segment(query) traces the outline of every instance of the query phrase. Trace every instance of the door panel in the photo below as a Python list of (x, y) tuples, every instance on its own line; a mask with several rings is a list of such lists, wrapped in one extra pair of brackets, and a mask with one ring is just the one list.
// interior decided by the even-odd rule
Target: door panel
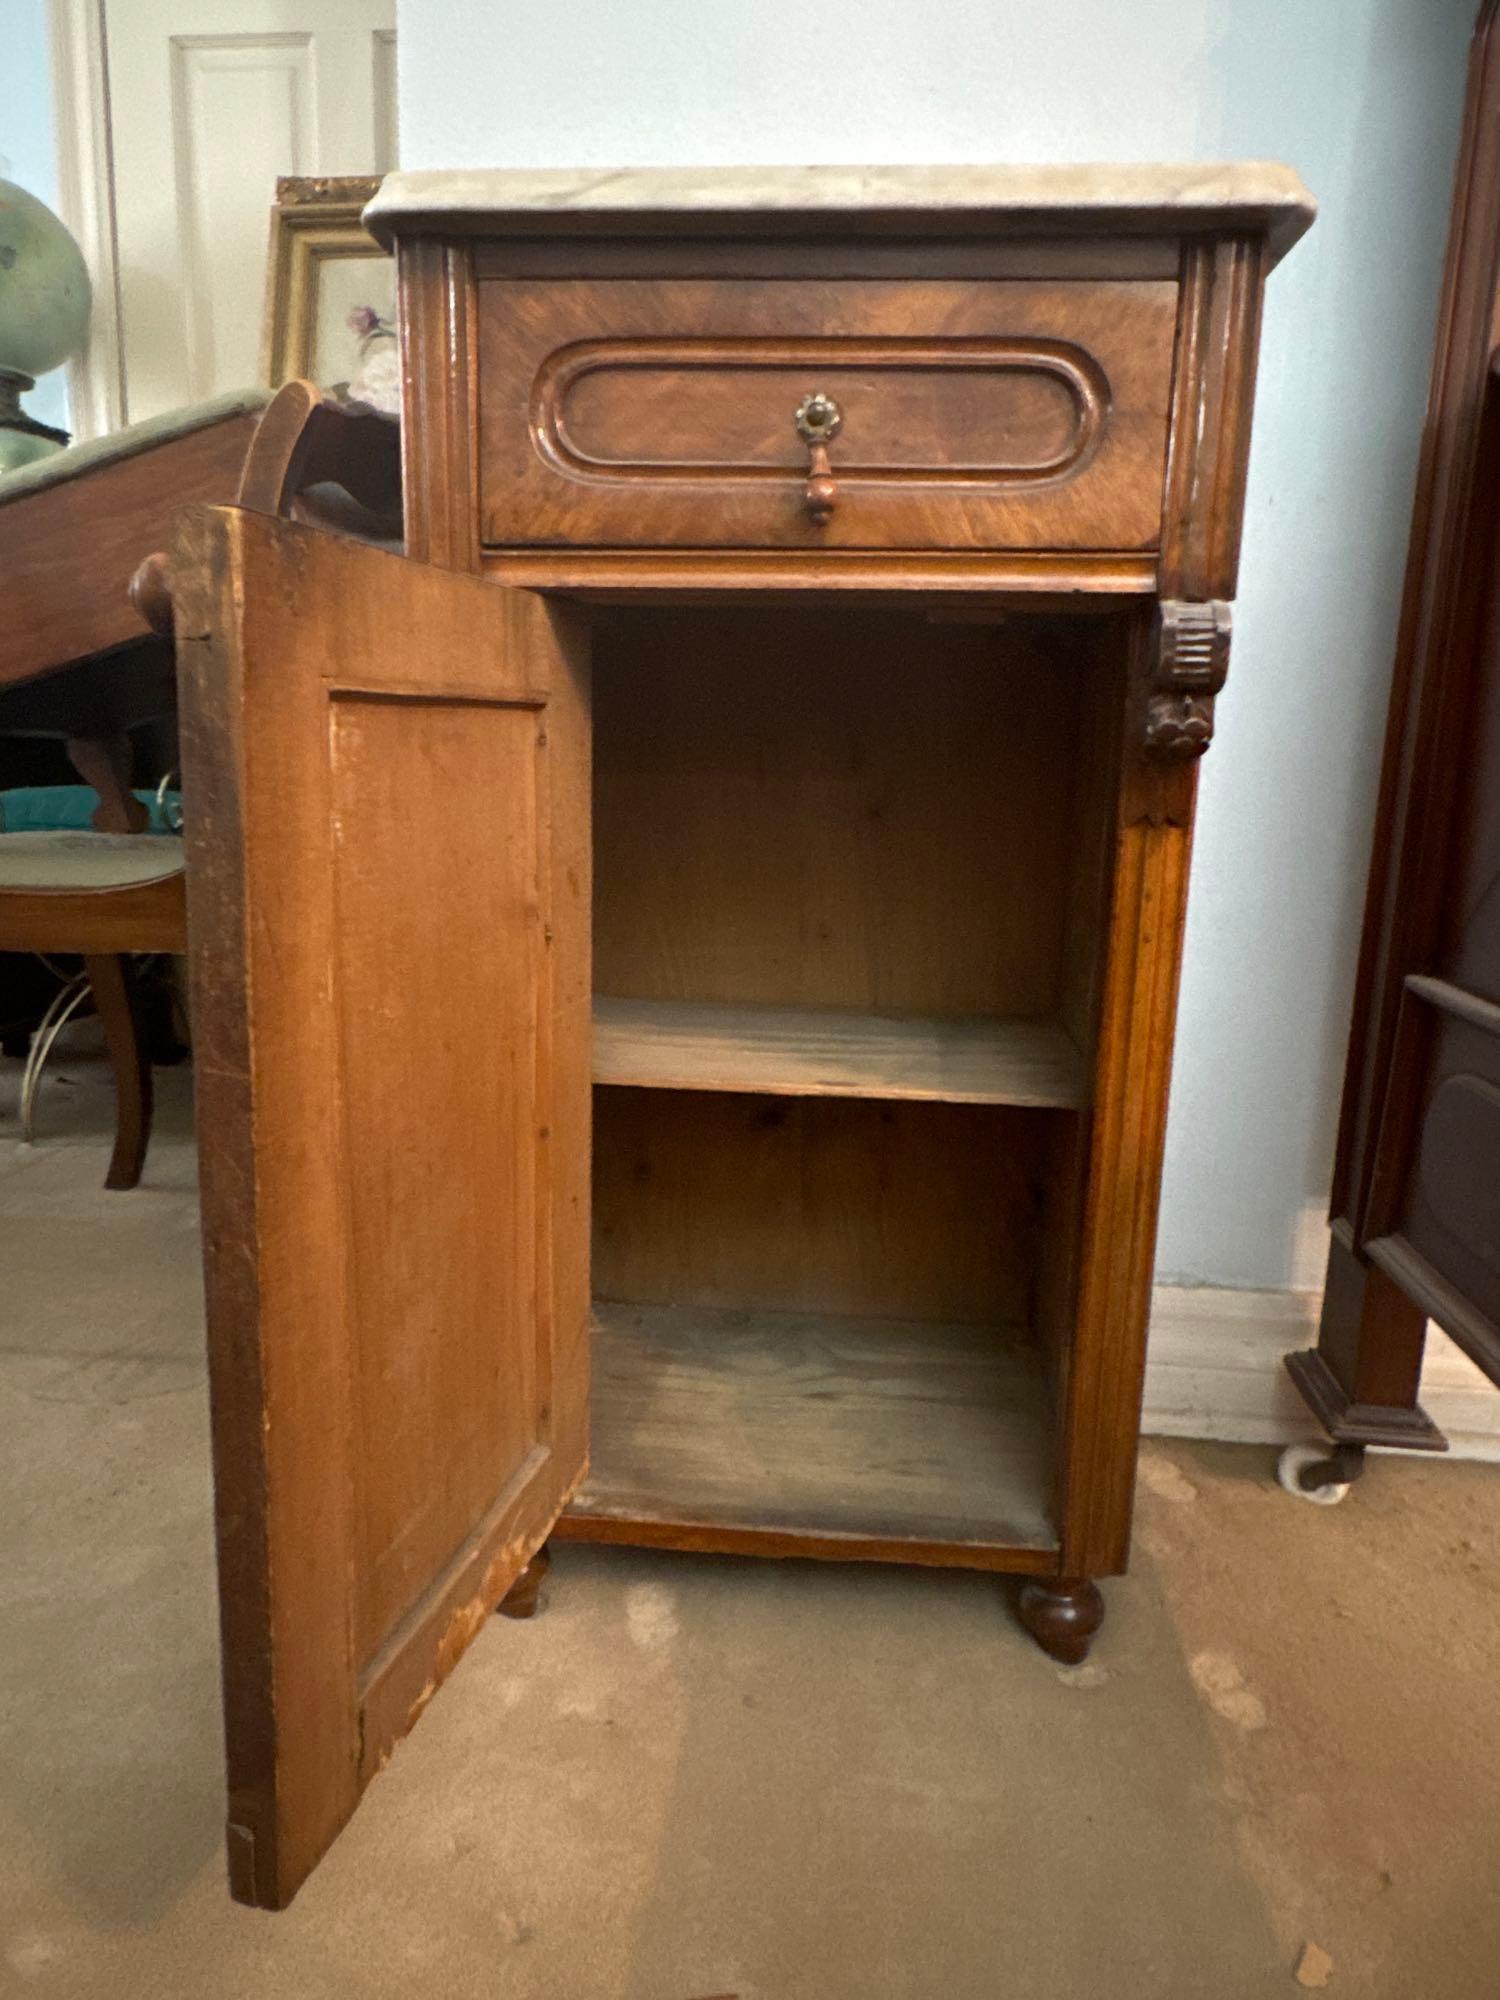
[(385, 171), (395, 166), (394, 0), (103, 0), (108, 83), (113, 106), (109, 167), (119, 279), (121, 367), (129, 404), (119, 420), (134, 421), (259, 380), (268, 219), (279, 175), (351, 175)]
[(535, 598), (250, 513), (205, 507), (181, 516), (174, 565), (189, 851), (189, 901), (221, 1583), (232, 1888), (239, 1899), (280, 1908), (324, 1851), (374, 1775), (540, 1542), (585, 1468), (587, 1413), (589, 992), (588, 713), (583, 638), (570, 613)]

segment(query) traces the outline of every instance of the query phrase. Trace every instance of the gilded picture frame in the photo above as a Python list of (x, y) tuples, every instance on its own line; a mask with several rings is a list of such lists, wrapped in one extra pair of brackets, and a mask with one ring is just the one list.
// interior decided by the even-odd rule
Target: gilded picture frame
[(363, 229), (359, 215), (380, 184), (380, 176), (279, 177), (271, 218), (262, 349), (262, 375), (265, 386), (273, 389), (290, 379), (306, 378), (328, 389), (345, 386), (360, 373), (362, 344), (371, 329), (351, 324), (351, 313), (370, 313), (388, 338), (394, 326), (395, 262)]

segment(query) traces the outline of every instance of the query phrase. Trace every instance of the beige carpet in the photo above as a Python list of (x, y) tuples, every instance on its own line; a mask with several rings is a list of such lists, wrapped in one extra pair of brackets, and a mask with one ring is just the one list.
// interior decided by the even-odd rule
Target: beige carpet
[(163, 1075), (162, 1131), (137, 1194), (102, 1191), (110, 1104), (100, 1064), (75, 1057), (48, 1084), (38, 1147), (13, 1145), (16, 1064), (0, 1064), (0, 1575), (0, 1993), (126, 2000), (362, 2000), (429, 1993), (520, 2000), (929, 2000), (1235, 2000), (1301, 1992), (1293, 1971), (1309, 1940), (1331, 1956), (1330, 1994), (1492, 2000), (1500, 1993), (1500, 1899), (1493, 1891), (1493, 1836), (1500, 1819), (1500, 1477), (1495, 1469), (1381, 1461), (1341, 1510), (1301, 1507), (1273, 1486), (1266, 1452), (1149, 1446), (1135, 1574), (1108, 1587), (1110, 1620), (1088, 1667), (1057, 1670), (1014, 1630), (995, 1585), (969, 1576), (559, 1549), (542, 1614), (528, 1625), (494, 1620), (291, 1911), (274, 1918), (234, 1908), (221, 1886), (219, 1730), (205, 1410), (186, 1075)]

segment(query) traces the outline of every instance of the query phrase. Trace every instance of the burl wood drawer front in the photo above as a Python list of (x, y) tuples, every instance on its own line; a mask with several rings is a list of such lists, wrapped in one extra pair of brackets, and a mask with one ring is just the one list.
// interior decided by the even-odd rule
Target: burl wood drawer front
[[(480, 529), (486, 545), (1145, 550), (1158, 542), (1177, 290), (1174, 282), (615, 280), (490, 278), (480, 284)], [(814, 456), (796, 416), (809, 396), (832, 399), (838, 424), (826, 445), (832, 511), (816, 519), (808, 496)]]

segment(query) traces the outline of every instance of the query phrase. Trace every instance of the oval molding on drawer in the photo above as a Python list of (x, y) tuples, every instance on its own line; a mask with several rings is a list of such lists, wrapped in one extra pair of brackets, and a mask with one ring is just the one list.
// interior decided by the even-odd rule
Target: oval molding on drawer
[(529, 413), (532, 440), (542, 459), (574, 479), (600, 482), (661, 481), (763, 482), (805, 477), (808, 451), (795, 426), (795, 412), (809, 393), (822, 392), (838, 402), (843, 421), (831, 455), (839, 482), (954, 487), (1028, 486), (1071, 478), (1098, 448), (1110, 404), (1109, 383), (1095, 359), (1070, 342), (1033, 338), (706, 338), (620, 338), (577, 342), (553, 351), (534, 378)]

